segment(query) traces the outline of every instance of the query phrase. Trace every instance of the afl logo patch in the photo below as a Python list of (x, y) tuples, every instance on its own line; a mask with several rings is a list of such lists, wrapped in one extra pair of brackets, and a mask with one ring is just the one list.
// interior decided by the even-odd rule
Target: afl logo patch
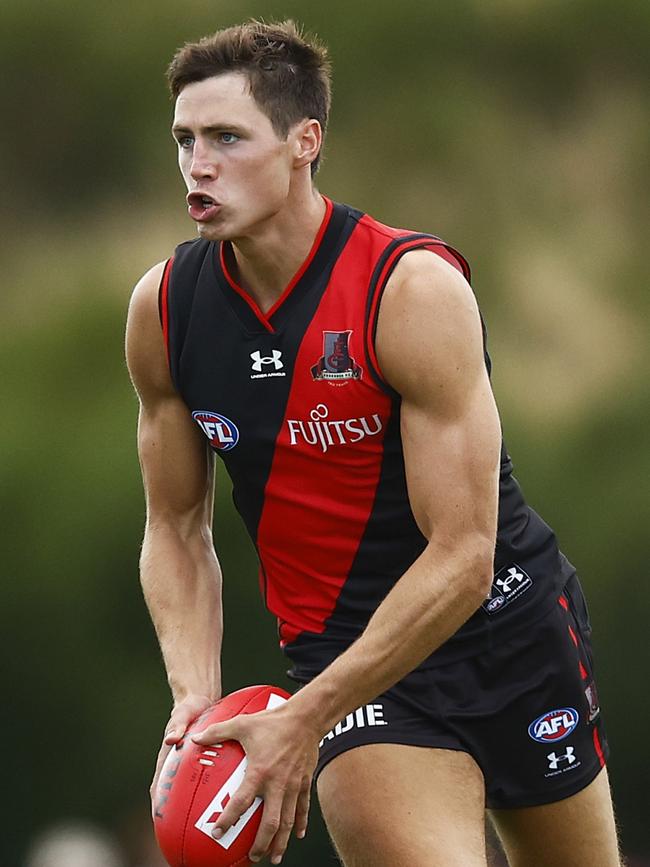
[(213, 447), (221, 451), (228, 451), (235, 447), (239, 440), (239, 431), (236, 425), (230, 420), (224, 416), (210, 411), (193, 411), (192, 417), (203, 431)]
[(528, 728), (528, 734), (534, 740), (541, 743), (557, 742), (565, 738), (574, 731), (579, 721), (579, 715), (576, 709), (570, 708), (562, 708), (547, 712), (532, 722)]
[(505, 604), (506, 600), (503, 595), (499, 595), (490, 598), (485, 602), (483, 606), (485, 610), (489, 613), (493, 613), (501, 608)]

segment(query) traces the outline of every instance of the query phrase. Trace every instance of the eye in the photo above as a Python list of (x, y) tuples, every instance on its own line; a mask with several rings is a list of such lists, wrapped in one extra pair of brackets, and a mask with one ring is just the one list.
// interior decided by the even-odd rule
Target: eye
[(239, 140), (239, 136), (233, 133), (227, 132), (221, 132), (220, 135), (220, 139), (222, 143), (227, 145), (234, 143)]
[(191, 136), (179, 136), (177, 139), (178, 146), (182, 149), (188, 150), (193, 146), (194, 142), (194, 138)]

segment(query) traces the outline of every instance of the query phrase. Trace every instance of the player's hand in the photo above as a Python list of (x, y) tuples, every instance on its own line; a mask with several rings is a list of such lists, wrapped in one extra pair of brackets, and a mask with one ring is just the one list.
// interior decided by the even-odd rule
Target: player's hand
[(250, 806), (258, 795), (264, 799), (263, 815), (257, 835), (249, 854), (250, 860), (256, 862), (269, 855), (273, 864), (279, 864), (287, 847), (292, 828), (299, 839), (306, 834), (312, 778), (318, 757), (319, 734), (294, 713), (290, 699), (286, 704), (274, 709), (247, 715), (240, 715), (230, 720), (208, 726), (204, 731), (192, 736), (193, 741), (202, 745), (212, 745), (233, 739), (241, 743), (247, 756), (248, 764), (242, 784), (230, 800), (215, 825), (213, 835), (218, 839), (231, 827)]
[(216, 701), (206, 696), (190, 694), (174, 706), (164, 733), (162, 745), (158, 753), (154, 775), (150, 788), (150, 794), (153, 813), (153, 803), (158, 781), (162, 767), (171, 749), (181, 740), (192, 721)]

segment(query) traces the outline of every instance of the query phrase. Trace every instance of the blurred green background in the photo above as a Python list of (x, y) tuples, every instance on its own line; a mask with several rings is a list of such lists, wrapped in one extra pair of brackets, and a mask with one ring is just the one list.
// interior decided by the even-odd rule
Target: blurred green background
[[(171, 108), (162, 74), (178, 44), (248, 17), (296, 17), (328, 43), (334, 65), (334, 108), (319, 188), (389, 223), (437, 233), (462, 250), (473, 265), (475, 287), (488, 327), (506, 439), (528, 499), (555, 528), (588, 593), (595, 632), (599, 683), (612, 749), (611, 768), (625, 849), (634, 865), (650, 863), (648, 819), (648, 603), (647, 560), (649, 463), (648, 220), (650, 147), (650, 4), (645, 0), (441, 0), (437, 2), (247, 2), (115, 0), (112, 5), (60, 0), (3, 0), (0, 12), (0, 64), (3, 86), (2, 189), (2, 467), (3, 593), (0, 617), (4, 682), (1, 867), (35, 865), (32, 842), (62, 821), (90, 821), (118, 839), (123, 867), (156, 867), (148, 821), (147, 787), (170, 700), (157, 646), (139, 590), (137, 563), (143, 523), (143, 500), (134, 443), (136, 406), (122, 358), (123, 323), (131, 287), (143, 272), (193, 235), (169, 130)], [(256, 682), (287, 684), (273, 624), (258, 598), (254, 558), (229, 501), (229, 480), (221, 476), (215, 534), (226, 575), (225, 690)], [(333, 863), (316, 811), (309, 840), (292, 844), (285, 864), (318, 867)]]

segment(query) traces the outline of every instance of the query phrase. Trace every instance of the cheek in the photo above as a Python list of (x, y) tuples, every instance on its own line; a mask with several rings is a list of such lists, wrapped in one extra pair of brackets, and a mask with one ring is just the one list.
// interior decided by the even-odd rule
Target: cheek
[(184, 181), (189, 191), (192, 185), (190, 174), (190, 160), (185, 152), (181, 151), (178, 156), (177, 162)]
[(247, 177), (247, 184), (250, 189), (259, 191), (263, 189), (267, 195), (279, 194), (284, 195), (289, 187), (291, 175), (290, 169), (285, 155), (281, 152), (271, 154), (255, 160)]

